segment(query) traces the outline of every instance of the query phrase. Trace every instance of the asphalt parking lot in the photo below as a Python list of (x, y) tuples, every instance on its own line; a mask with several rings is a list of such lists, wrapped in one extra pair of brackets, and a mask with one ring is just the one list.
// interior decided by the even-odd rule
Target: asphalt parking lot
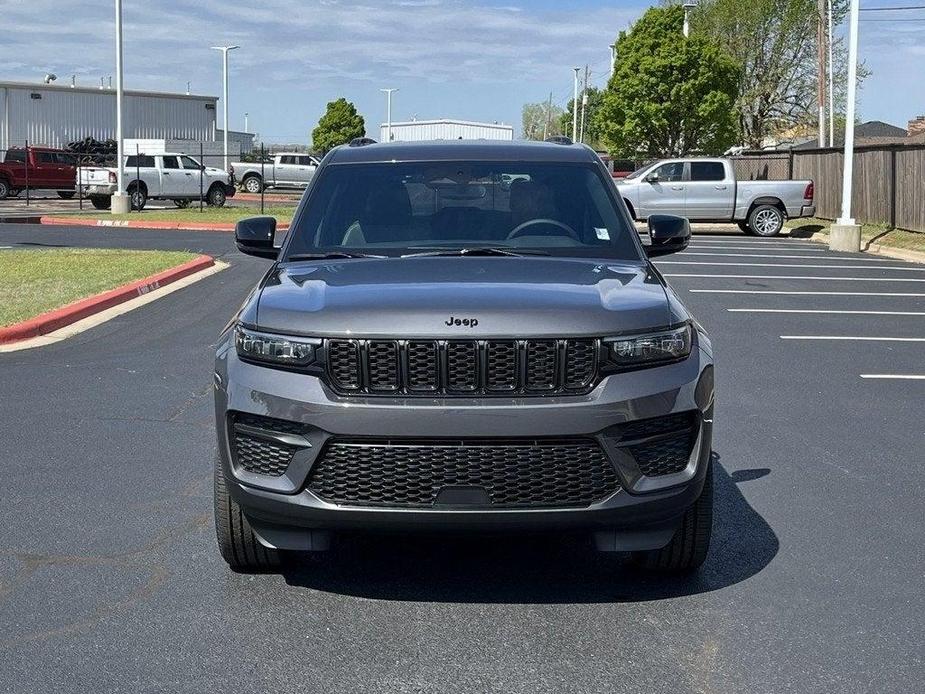
[(241, 576), (228, 572), (215, 547), (211, 505), (211, 350), (217, 334), (267, 265), (236, 253), (227, 234), (0, 225), (2, 247), (67, 245), (186, 249), (220, 255), (230, 268), (66, 341), (35, 350), (0, 355), (0, 525), (0, 691), (18, 692), (392, 691), (397, 692), (913, 692), (923, 682), (923, 534), (925, 339), (925, 265), (827, 251), (824, 246), (797, 240), (700, 233), (685, 253), (660, 258), (657, 265), (713, 337), (717, 363), (715, 446), (717, 505), (712, 553), (699, 576), (687, 580), (652, 578), (569, 537), (485, 541), (344, 538), (327, 557), (297, 563), (278, 575)]

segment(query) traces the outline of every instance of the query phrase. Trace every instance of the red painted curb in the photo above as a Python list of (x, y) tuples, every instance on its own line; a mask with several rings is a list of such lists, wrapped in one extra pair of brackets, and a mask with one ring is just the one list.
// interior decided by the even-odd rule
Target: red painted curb
[[(280, 193), (268, 194), (264, 194), (264, 200), (274, 202), (288, 202), (293, 201), (297, 202), (300, 200), (303, 193), (301, 192), (294, 192), (290, 195)], [(235, 200), (254, 201), (259, 201), (261, 197), (259, 194), (240, 193), (240, 192), (235, 195)]]
[(180, 265), (150, 276), (72, 303), (11, 326), (0, 328), (0, 344), (8, 343), (43, 335), (76, 322), (82, 319), (171, 283), (214, 265), (214, 259), (206, 255), (201, 255), (192, 260)]
[[(157, 221), (143, 222), (144, 221), (125, 220), (83, 219), (79, 217), (51, 216), (41, 216), (39, 220), (41, 224), (67, 226), (101, 227), (134, 228), (161, 230), (212, 231), (230, 232), (234, 230), (235, 225), (231, 223), (181, 223)], [(289, 227), (288, 223), (276, 226), (278, 231), (287, 231)]]

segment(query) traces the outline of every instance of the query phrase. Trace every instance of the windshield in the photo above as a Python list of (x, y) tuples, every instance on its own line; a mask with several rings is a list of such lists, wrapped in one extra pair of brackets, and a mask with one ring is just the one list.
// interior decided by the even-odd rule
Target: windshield
[(637, 178), (642, 175), (642, 173), (649, 169), (652, 165), (651, 162), (625, 176), (626, 179), (632, 179)]
[(349, 251), (368, 254), (403, 255), (410, 250), (479, 248), (497, 248), (527, 251), (540, 249), (552, 256), (587, 256), (637, 260), (641, 258), (633, 229), (618, 211), (598, 170), (592, 165), (551, 163), (417, 162), (405, 163), (331, 165), (324, 170), (303, 211), (292, 228), (285, 258), (324, 251)]

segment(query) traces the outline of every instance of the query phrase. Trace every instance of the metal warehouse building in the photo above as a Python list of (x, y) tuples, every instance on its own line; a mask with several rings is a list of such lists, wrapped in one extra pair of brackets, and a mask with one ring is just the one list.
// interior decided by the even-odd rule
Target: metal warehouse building
[[(504, 124), (447, 119), (422, 120), (403, 122), (392, 122), (391, 127), (393, 141), (414, 141), (462, 139), (514, 140), (514, 126)], [(384, 142), (388, 140), (388, 124), (382, 124), (380, 131), (380, 141)]]
[[(22, 145), (27, 139), (30, 144), (58, 147), (89, 137), (102, 141), (115, 137), (116, 99), (115, 90), (63, 85), (0, 82), (0, 150)], [(125, 90), (123, 106), (123, 133), (125, 138), (154, 138), (205, 141), (215, 140), (217, 97)]]

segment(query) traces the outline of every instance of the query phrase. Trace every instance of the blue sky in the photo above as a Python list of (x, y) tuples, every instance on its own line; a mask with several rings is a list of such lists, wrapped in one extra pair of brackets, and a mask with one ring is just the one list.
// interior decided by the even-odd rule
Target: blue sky
[[(593, 84), (604, 84), (609, 63), (609, 42), (651, 3), (626, 2), (487, 0), (367, 0), (361, 3), (332, 0), (262, 0), (252, 3), (222, 0), (124, 0), (126, 88), (184, 91), (189, 80), (195, 93), (221, 94), (221, 57), (207, 46), (225, 43), (242, 45), (232, 55), (231, 128), (240, 130), (247, 110), (251, 127), (271, 142), (304, 142), (328, 101), (343, 95), (356, 103), (372, 135), (385, 115), (385, 98), (379, 87), (399, 87), (393, 102), (393, 119), (452, 117), (512, 123), (520, 133), (520, 110), (523, 102), (544, 100), (552, 90), (555, 100), (563, 105), (571, 94), (571, 66), (591, 64)], [(0, 79), (39, 80), (45, 72), (56, 72), (62, 82), (75, 72), (81, 84), (96, 84), (114, 71), (112, 3), (69, 0), (0, 0), (4, 27), (0, 44)], [(867, 21), (862, 24), (861, 54), (873, 72), (860, 95), (860, 116), (904, 125), (909, 118), (925, 112), (925, 87), (921, 78), (925, 55), (925, 11), (911, 13), (861, 13), (867, 18), (903, 18), (900, 22)], [(908, 0), (862, 0), (862, 6), (909, 5)]]

